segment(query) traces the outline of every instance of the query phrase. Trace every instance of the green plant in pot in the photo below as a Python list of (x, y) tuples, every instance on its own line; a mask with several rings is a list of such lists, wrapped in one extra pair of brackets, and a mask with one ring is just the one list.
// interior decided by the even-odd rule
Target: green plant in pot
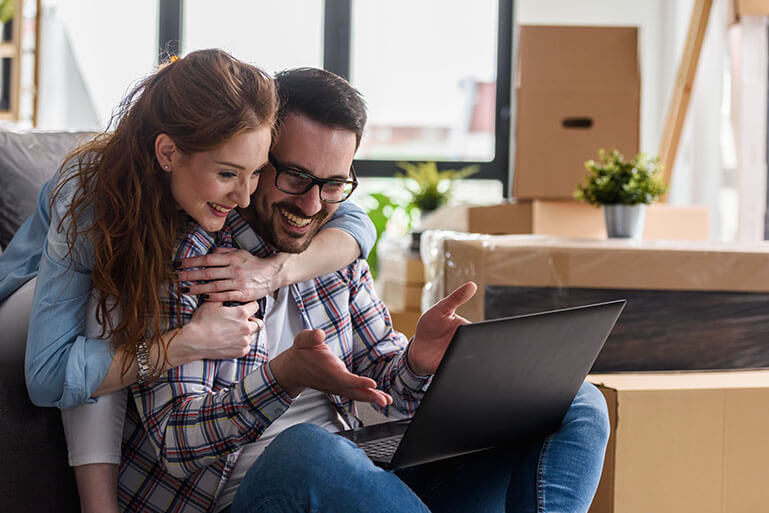
[(446, 204), (450, 199), (454, 182), (477, 173), (479, 169), (479, 165), (472, 165), (456, 170), (451, 169), (445, 170), (439, 170), (435, 162), (410, 163), (406, 162), (400, 162), (396, 164), (406, 173), (396, 173), (396, 177), (406, 179), (406, 187), (412, 196), (409, 204), (419, 209), (423, 214), (431, 212)]
[(585, 167), (589, 172), (583, 183), (578, 185), (574, 193), (575, 198), (586, 203), (603, 207), (608, 237), (614, 238), (627, 238), (638, 239), (642, 238), (647, 205), (652, 203), (663, 195), (667, 190), (667, 186), (663, 181), (658, 158), (639, 153), (629, 162), (615, 149), (608, 153), (601, 148), (598, 161), (592, 160), (585, 161)]
[[(479, 165), (470, 165), (457, 170), (451, 169), (439, 170), (436, 162), (426, 162), (416, 163), (400, 162), (396, 164), (406, 173), (396, 173), (395, 176), (405, 180), (405, 186), (412, 197), (406, 207), (411, 213), (415, 209), (419, 210), (420, 219), (448, 203), (451, 197), (454, 181), (473, 175), (479, 171)], [(412, 236), (411, 249), (418, 251), (420, 231), (418, 221)]]

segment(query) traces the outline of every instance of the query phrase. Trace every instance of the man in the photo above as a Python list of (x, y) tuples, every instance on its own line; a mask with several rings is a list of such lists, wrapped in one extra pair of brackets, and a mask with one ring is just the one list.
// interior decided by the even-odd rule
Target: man
[[(280, 290), (267, 299), (265, 311), (266, 338), (262, 334), (249, 355), (235, 361), (199, 362), (182, 366), (151, 387), (133, 389), (137, 410), (128, 416), (120, 481), (120, 501), (125, 510), (229, 511), (236, 513), (247, 511), (429, 511), (587, 511), (599, 478), (609, 429), (604, 400), (593, 386), (584, 384), (557, 433), (524, 449), (504, 449), (442, 461), (394, 473), (379, 469), (349, 442), (328, 432), (358, 424), (353, 399), (374, 402), (386, 415), (412, 416), (457, 326), (463, 322), (454, 310), (473, 295), (476, 286), (468, 283), (422, 315), (411, 343), (392, 329), (387, 311), (375, 294), (366, 263), (359, 261), (338, 272)], [(302, 252), (322, 223), (352, 191), (356, 179), (351, 164), (365, 123), (365, 109), (359, 94), (340, 78), (320, 70), (298, 69), (277, 76), (284, 105), (280, 134), (248, 211), (242, 213), (254, 231), (243, 221), (230, 226), (236, 244), (259, 257), (276, 250)], [(240, 252), (194, 258), (194, 265), (221, 265), (244, 255)], [(214, 294), (227, 287), (227, 280), (191, 287), (190, 293)], [(184, 280), (227, 276), (206, 271), (182, 272)], [(195, 298), (182, 297), (183, 305)]]

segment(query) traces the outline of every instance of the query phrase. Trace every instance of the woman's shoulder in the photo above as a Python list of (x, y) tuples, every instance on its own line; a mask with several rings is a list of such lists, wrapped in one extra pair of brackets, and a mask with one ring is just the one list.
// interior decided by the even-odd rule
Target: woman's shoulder
[(98, 161), (98, 156), (93, 153), (88, 153), (83, 155), (77, 155), (67, 159), (61, 165), (52, 179), (54, 185), (51, 189), (54, 208), (59, 209), (61, 214), (67, 211), (76, 197), (83, 196), (87, 207), (92, 194), (88, 194), (93, 185), (86, 182), (88, 175), (83, 172), (84, 168), (94, 166)]

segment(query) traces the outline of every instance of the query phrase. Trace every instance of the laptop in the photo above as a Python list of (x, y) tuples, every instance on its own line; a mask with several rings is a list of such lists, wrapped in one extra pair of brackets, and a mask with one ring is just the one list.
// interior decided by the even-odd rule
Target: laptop
[(458, 328), (413, 419), (382, 423), (338, 433), (353, 441), (379, 466), (388, 469), (398, 469), (528, 440), (540, 439), (556, 431), (625, 305), (625, 299), (610, 302), (472, 323)]

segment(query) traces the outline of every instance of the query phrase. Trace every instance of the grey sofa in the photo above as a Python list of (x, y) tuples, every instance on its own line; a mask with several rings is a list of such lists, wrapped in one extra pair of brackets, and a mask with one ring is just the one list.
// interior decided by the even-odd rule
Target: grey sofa
[[(28, 398), (24, 377), (24, 351), (23, 336), (10, 333), (8, 327), (0, 326), (0, 398), (0, 476), (0, 511), (67, 513), (79, 511), (79, 501), (72, 471), (67, 464), (66, 449), (59, 410), (52, 408), (37, 408)], [(5, 248), (16, 230), (35, 209), (38, 189), (52, 175), (67, 152), (84, 140), (84, 134), (59, 132), (18, 132), (0, 129), (0, 248)]]

